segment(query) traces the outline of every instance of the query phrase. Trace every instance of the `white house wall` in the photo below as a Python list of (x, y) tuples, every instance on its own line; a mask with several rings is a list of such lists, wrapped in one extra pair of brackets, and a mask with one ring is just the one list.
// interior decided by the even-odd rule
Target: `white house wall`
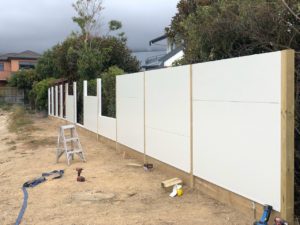
[(180, 51), (176, 54), (164, 62), (164, 66), (167, 67), (171, 67), (173, 63), (177, 60), (179, 60), (183, 58), (184, 54), (184, 53), (182, 50)]
[(280, 211), (280, 189), (281, 149), (280, 136), (281, 124), (281, 106), (280, 102), (281, 90), (281, 52), (270, 53), (193, 65), (193, 107), (194, 171), (195, 175), (219, 186), (262, 204), (271, 204), (275, 210)]

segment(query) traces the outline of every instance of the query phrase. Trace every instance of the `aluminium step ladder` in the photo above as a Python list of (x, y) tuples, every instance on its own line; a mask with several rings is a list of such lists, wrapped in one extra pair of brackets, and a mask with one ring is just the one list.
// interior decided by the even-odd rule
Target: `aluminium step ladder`
[(75, 125), (63, 125), (65, 126), (60, 126), (59, 131), (57, 147), (56, 161), (58, 162), (60, 157), (65, 153), (66, 155), (68, 165), (70, 165), (70, 160), (72, 159), (73, 161), (74, 157), (74, 153), (78, 155), (82, 161), (86, 162), (82, 147), (80, 143), (78, 133), (77, 133)]

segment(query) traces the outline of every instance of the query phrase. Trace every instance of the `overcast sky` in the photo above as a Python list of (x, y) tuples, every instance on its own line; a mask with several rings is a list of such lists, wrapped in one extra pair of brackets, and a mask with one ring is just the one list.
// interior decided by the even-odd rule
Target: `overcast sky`
[[(19, 52), (25, 50), (32, 50), (40, 53), (57, 43), (62, 41), (73, 31), (79, 30), (71, 19), (75, 14), (74, 10), (71, 5), (76, 0), (0, 0), (1, 5), (0, 22), (0, 53), (15, 52)], [(113, 19), (120, 20), (123, 24), (123, 28), (128, 38), (128, 44), (131, 49), (147, 49), (149, 40), (158, 37), (164, 33), (164, 28), (170, 24), (171, 18), (176, 14), (176, 7), (178, 0), (104, 0), (103, 4), (105, 8), (102, 14), (103, 25), (102, 32), (106, 33), (104, 24)]]

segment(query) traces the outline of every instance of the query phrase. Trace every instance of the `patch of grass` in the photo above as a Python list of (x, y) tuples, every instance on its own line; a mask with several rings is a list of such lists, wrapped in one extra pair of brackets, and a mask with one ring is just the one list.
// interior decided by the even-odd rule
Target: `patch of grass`
[(16, 142), (12, 140), (5, 143), (8, 145), (15, 145), (16, 143)]
[(12, 151), (17, 149), (17, 146), (13, 146), (9, 148), (9, 151)]
[(1, 101), (0, 102), (0, 109), (5, 110), (3, 111), (7, 111), (11, 110), (12, 106), (12, 104)]
[(29, 115), (26, 111), (22, 106), (14, 106), (12, 109), (12, 113), (11, 113), (9, 118), (8, 129), (10, 132), (23, 133), (29, 132), (32, 130), (32, 126), (33, 122)]
[(45, 137), (47, 138), (38, 139), (34, 139), (27, 142), (30, 147), (34, 148), (38, 148), (40, 146), (55, 146), (56, 144), (56, 137)]

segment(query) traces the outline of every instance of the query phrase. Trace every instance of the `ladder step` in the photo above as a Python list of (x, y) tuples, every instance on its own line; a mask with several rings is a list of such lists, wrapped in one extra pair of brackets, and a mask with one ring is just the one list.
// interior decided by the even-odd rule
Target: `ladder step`
[(71, 137), (73, 138), (68, 138), (64, 140), (67, 142), (75, 140), (79, 140), (79, 138), (77, 137)]
[(72, 125), (67, 125), (61, 126), (61, 129), (65, 130), (66, 129), (75, 129), (75, 125), (70, 124)]
[(78, 153), (82, 153), (82, 151), (80, 150), (74, 150), (76, 151), (68, 150), (70, 151), (67, 150), (68, 155), (69, 154)]

